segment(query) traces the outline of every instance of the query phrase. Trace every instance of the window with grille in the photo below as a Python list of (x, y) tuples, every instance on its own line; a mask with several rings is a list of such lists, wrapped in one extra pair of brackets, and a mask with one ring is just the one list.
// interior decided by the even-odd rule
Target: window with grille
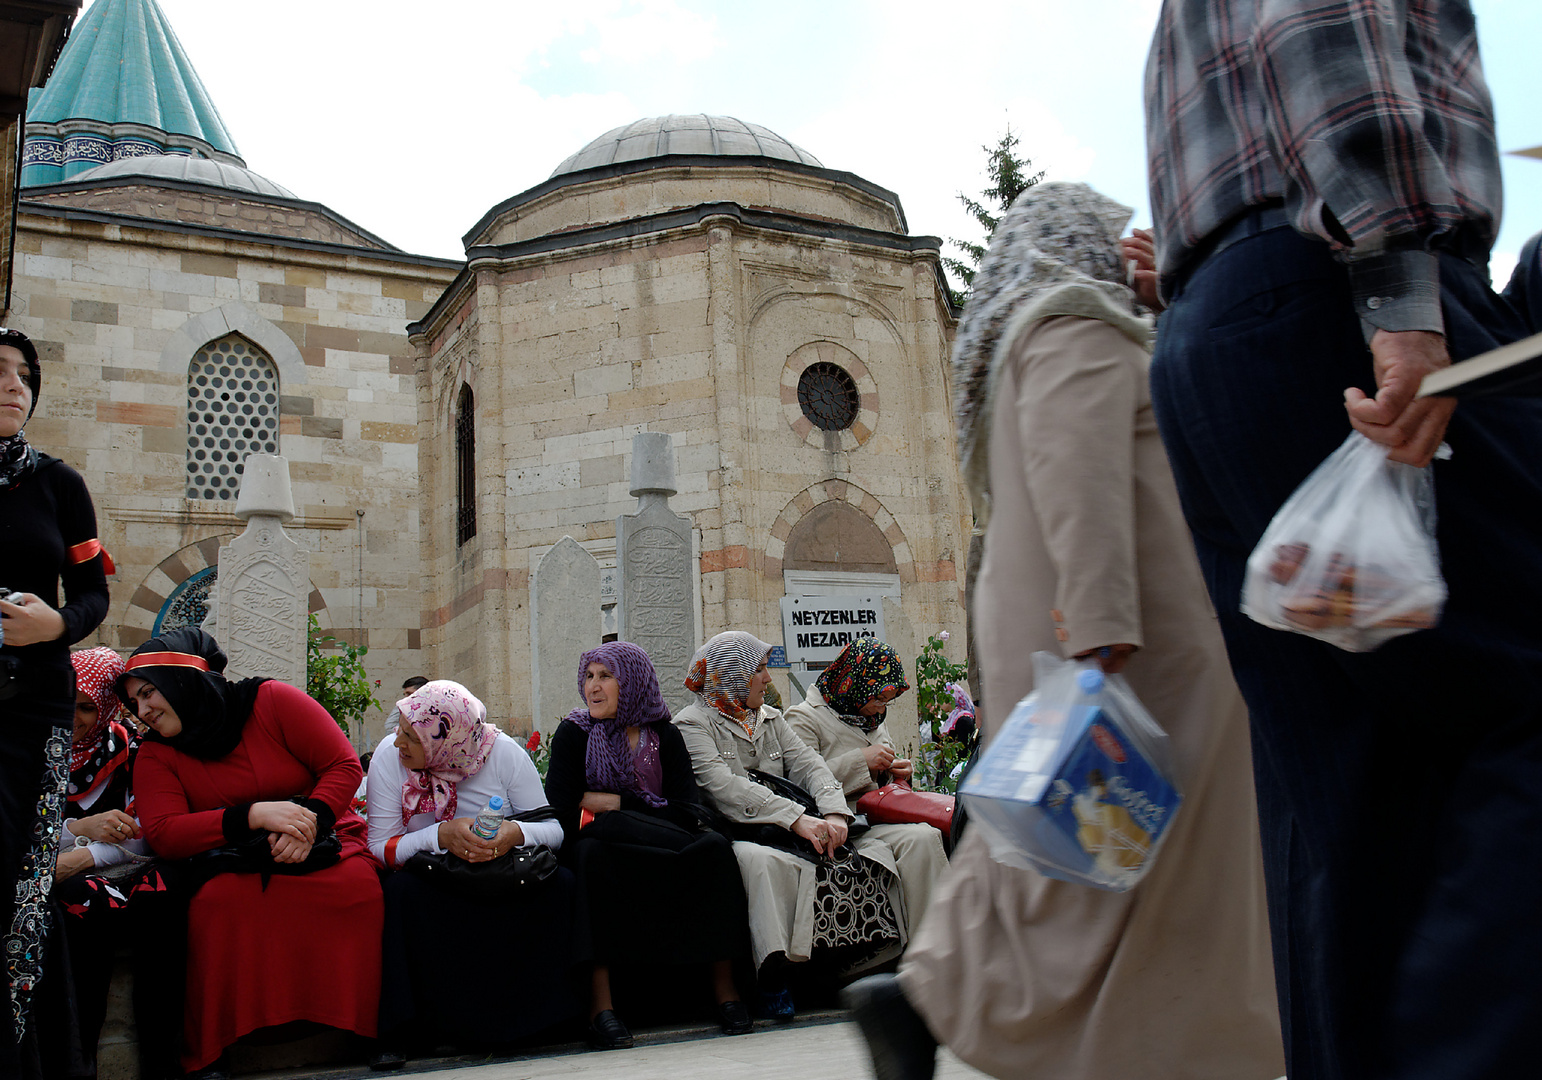
[(279, 449), (279, 383), (277, 369), (269, 357), (245, 338), (232, 334), (208, 343), (198, 351), (188, 371), (188, 439), (186, 456), (187, 498), (234, 500), (238, 494), (246, 456), (253, 453), (277, 454)]
[(473, 394), (469, 386), (463, 386), (459, 398), (455, 423), (456, 448), (457, 546), (462, 545), (476, 535), (475, 456), (475, 414)]
[(805, 417), (817, 427), (826, 431), (840, 431), (850, 427), (857, 417), (859, 406), (859, 394), (855, 383), (850, 374), (838, 364), (821, 361), (809, 365), (800, 377), (797, 389), (798, 402)]

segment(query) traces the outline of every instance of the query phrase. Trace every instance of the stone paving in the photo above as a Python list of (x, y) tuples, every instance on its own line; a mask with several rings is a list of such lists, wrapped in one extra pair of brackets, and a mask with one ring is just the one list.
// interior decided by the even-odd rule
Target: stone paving
[[(775, 1027), (759, 1021), (751, 1035), (728, 1038), (700, 1028), (668, 1029), (639, 1033), (637, 1046), (629, 1051), (596, 1052), (570, 1046), (535, 1055), (478, 1062), (464, 1058), (411, 1061), (406, 1071), (392, 1074), (371, 1073), (362, 1067), (304, 1072), (248, 1074), (240, 1080), (301, 1080), (347, 1080), (425, 1075), (463, 1080), (549, 1080), (580, 1076), (587, 1080), (706, 1080), (753, 1075), (754, 1080), (866, 1080), (872, 1075), (870, 1063), (856, 1027), (842, 1013), (832, 1012), (803, 1018), (788, 1027)], [(939, 1053), (937, 1080), (968, 1080), (986, 1075), (963, 1064), (944, 1050)]]

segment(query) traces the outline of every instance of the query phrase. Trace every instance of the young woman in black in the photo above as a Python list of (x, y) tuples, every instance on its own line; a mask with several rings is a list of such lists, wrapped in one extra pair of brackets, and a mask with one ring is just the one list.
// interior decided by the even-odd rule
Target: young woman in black
[[(69, 466), (30, 447), (22, 430), (35, 409), (40, 387), (38, 353), (30, 340), (21, 332), (0, 327), (0, 590), (0, 790), (0, 923), (8, 1000), (0, 1003), (0, 1076), (28, 1076), (39, 1067), (30, 1004), (43, 970), (49, 894), (58, 847), (70, 755), (76, 688), (68, 647), (95, 630), (107, 612), (108, 593), (93, 504), (82, 478)], [(66, 602), (58, 602), (61, 582)]]

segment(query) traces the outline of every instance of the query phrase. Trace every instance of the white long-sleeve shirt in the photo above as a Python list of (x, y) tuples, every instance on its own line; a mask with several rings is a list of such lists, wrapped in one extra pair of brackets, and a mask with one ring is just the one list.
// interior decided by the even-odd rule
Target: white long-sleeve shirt
[[(151, 855), (148, 844), (141, 838), (112, 843), (91, 841), (86, 845), (93, 859), (94, 868), (103, 869), (139, 856)], [(71, 821), (65, 820), (61, 836), (61, 851), (67, 851), (73, 846), (78, 846), (77, 835), (70, 827)], [(74, 801), (84, 811), (89, 811), (106, 789), (106, 785)], [(92, 816), (84, 813), (81, 817)]]
[[(402, 822), (402, 786), (407, 774), (391, 732), (376, 747), (367, 779), (368, 839), (372, 852), (389, 866), (401, 866), (419, 851), (445, 853), (438, 841), (438, 822), (429, 814), (416, 814), (404, 826)], [(509, 736), (500, 732), (486, 763), (478, 772), (456, 784), (456, 817), (474, 816), (486, 807), (494, 795), (503, 797), (505, 814), (522, 812), (548, 805), (540, 777), (528, 754)], [(556, 820), (519, 823), (524, 835), (524, 848), (543, 843), (555, 850), (561, 846), (564, 832)], [(401, 837), (394, 852), (394, 863), (385, 859), (386, 845), (394, 837)]]

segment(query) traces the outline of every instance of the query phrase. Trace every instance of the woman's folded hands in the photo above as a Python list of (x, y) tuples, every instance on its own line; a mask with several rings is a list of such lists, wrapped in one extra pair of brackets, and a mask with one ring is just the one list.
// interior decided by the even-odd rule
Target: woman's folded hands
[(821, 818), (806, 814), (799, 817), (791, 826), (791, 831), (810, 842), (818, 854), (826, 854), (833, 851), (846, 841), (848, 833), (848, 823), (842, 815), (834, 814)]
[(271, 851), (276, 862), (285, 863), (301, 863), (308, 857), (317, 835), (317, 818), (314, 812), (296, 803), (288, 801), (254, 802), (248, 813), (248, 823), (251, 828), (268, 831)]

